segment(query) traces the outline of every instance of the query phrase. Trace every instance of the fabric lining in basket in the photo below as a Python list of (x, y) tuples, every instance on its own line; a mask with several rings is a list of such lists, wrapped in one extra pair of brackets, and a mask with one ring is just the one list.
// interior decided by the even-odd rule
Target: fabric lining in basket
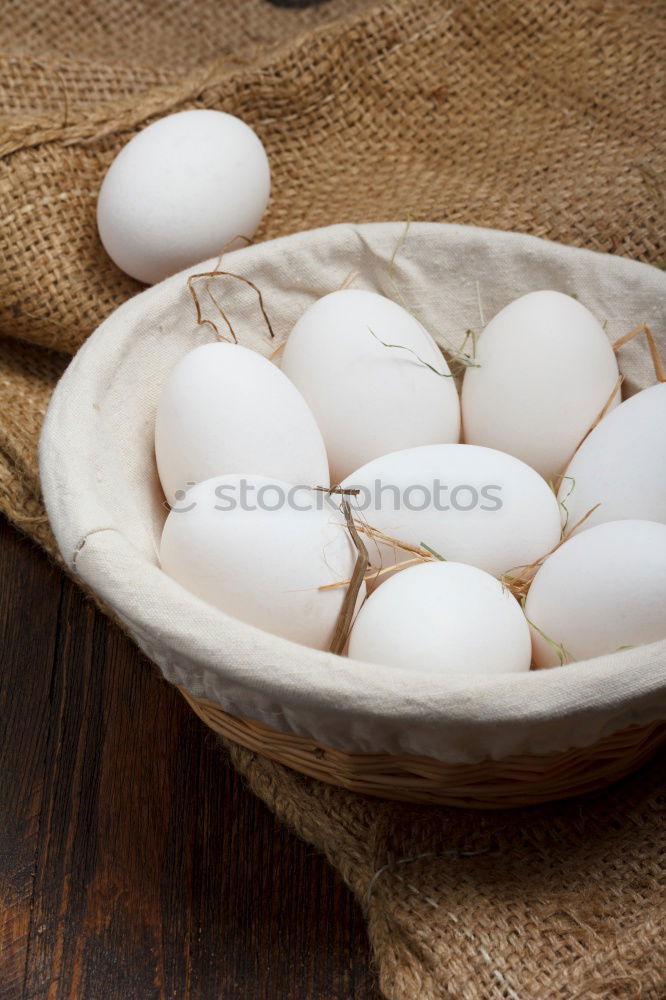
[[(198, 324), (187, 275), (214, 270), (213, 261), (167, 280), (135, 297), (110, 316), (78, 353), (55, 392), (44, 422), (41, 447), (41, 481), (47, 509), (63, 559), (117, 616), (169, 680), (220, 705), (226, 712), (309, 738), (328, 747), (357, 752), (423, 755), (450, 763), (467, 763), (519, 754), (544, 754), (587, 746), (630, 725), (645, 725), (666, 718), (666, 641), (553, 670), (513, 674), (457, 686), (436, 675), (415, 685), (412, 672), (356, 663), (283, 640), (243, 624), (193, 596), (158, 569), (157, 549), (165, 511), (153, 457), (154, 414), (161, 387), (174, 362), (195, 345), (215, 339), (211, 327)], [(529, 236), (434, 223), (412, 224), (390, 276), (435, 336), (460, 339), (468, 329), (525, 291), (549, 286), (575, 295), (605, 322), (612, 340), (640, 322), (648, 322), (661, 340), (666, 324), (663, 295), (666, 279), (655, 269), (633, 262), (549, 243)], [(248, 279), (261, 289), (276, 340), (269, 339), (254, 292), (247, 285), (224, 276), (215, 287), (241, 344), (269, 355), (305, 308), (320, 294), (336, 288), (351, 268), (359, 273), (358, 284), (391, 294), (388, 264), (405, 230), (404, 222), (359, 226), (341, 225), (290, 236), (227, 254), (223, 267)], [(646, 344), (633, 343), (622, 363), (630, 392), (653, 382)]]

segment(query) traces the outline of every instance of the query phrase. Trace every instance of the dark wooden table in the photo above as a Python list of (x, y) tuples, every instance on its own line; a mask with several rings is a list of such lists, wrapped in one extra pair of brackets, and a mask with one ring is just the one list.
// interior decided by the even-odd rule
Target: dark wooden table
[(229, 765), (219, 744), (130, 642), (95, 609), (42, 552), (0, 518), (0, 618), (3, 627), (0, 690), (0, 1000), (162, 1000), (260, 1000), (380, 1000), (372, 974), (363, 919), (354, 900), (324, 858), (291, 834), (247, 790)]

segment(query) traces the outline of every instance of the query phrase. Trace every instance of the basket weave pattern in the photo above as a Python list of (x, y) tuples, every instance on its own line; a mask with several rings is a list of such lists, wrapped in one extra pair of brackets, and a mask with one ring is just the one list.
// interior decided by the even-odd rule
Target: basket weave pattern
[(448, 764), (425, 756), (351, 753), (322, 746), (310, 739), (277, 731), (263, 723), (231, 716), (209, 700), (196, 698), (181, 687), (181, 694), (203, 722), (219, 735), (311, 777), (360, 793), (412, 803), (435, 803), (468, 808), (493, 809), (542, 803), (594, 791), (622, 778), (648, 760), (666, 741), (666, 722), (643, 727), (630, 727), (603, 738), (593, 745), (544, 756), (515, 756), (469, 764)]

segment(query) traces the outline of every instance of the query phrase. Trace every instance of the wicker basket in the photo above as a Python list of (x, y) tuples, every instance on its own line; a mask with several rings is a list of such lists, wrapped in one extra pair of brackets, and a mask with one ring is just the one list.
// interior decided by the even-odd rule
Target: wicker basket
[[(182, 589), (159, 569), (155, 550), (165, 513), (153, 460), (154, 412), (161, 385), (175, 359), (212, 336), (209, 328), (196, 325), (186, 274), (177, 275), (124, 304), (93, 334), (73, 361), (54, 394), (44, 425), (39, 455), (44, 498), (62, 557), (181, 692), (196, 713), (214, 732), (307, 775), (357, 792), (399, 800), (492, 809), (554, 800), (590, 791), (619, 779), (648, 759), (666, 740), (666, 641), (556, 670), (511, 675), (455, 691), (435, 677), (420, 691), (409, 671), (385, 671), (292, 644), (233, 620)], [(484, 305), (489, 315), (515, 296), (540, 286), (575, 292), (598, 314), (607, 307), (613, 340), (638, 321), (647, 321), (660, 338), (665, 334), (664, 276), (646, 265), (555, 245), (530, 237), (457, 226), (414, 224), (395, 271), (407, 296), (435, 319), (443, 301), (460, 327), (478, 307), (478, 290), (469, 270), (484, 274)], [(279, 340), (310, 301), (339, 284), (353, 267), (362, 272), (366, 285), (391, 295), (385, 264), (405, 227), (402, 223), (338, 227), (287, 237), (229, 254), (228, 268), (252, 278), (262, 289)], [(238, 321), (240, 341), (267, 355), (273, 350), (257, 317), (256, 303), (246, 287), (224, 287), (224, 309)], [(654, 380), (647, 346), (634, 341), (622, 350), (621, 367), (630, 393)]]
[(326, 747), (300, 736), (284, 733), (256, 721), (233, 717), (209, 700), (196, 698), (181, 687), (184, 698), (202, 721), (217, 734), (308, 776), (359, 793), (406, 802), (439, 804), (480, 809), (497, 809), (537, 804), (592, 792), (622, 779), (651, 758), (666, 742), (666, 723), (659, 722), (643, 727), (632, 726), (604, 738), (589, 747), (540, 756), (511, 756), (498, 760), (487, 759), (473, 764), (448, 764), (427, 756), (350, 753)]

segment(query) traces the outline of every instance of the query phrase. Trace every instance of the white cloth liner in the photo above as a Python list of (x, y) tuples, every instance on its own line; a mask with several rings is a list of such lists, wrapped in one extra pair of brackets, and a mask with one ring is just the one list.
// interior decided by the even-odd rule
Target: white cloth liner
[[(516, 674), (454, 686), (437, 677), (364, 664), (309, 649), (242, 624), (190, 594), (158, 568), (157, 545), (165, 513), (153, 457), (153, 420), (161, 385), (174, 362), (194, 346), (214, 339), (212, 329), (197, 325), (186, 276), (214, 268), (213, 260), (146, 290), (117, 309), (82, 346), (56, 388), (45, 419), (40, 445), (40, 468), (45, 504), (61, 552), (67, 563), (119, 617), (146, 655), (159, 665), (167, 679), (217, 703), (229, 713), (312, 738), (322, 744), (351, 751), (424, 754), (449, 762), (470, 762), (516, 754), (541, 754), (587, 745), (622, 728), (666, 718), (666, 641), (547, 671)], [(645, 321), (663, 346), (666, 341), (666, 276), (655, 268), (626, 259), (563, 246), (528, 236), (449, 224), (412, 223), (397, 257), (394, 274), (402, 295), (435, 336), (459, 344), (467, 327), (477, 330), (510, 300), (533, 289), (550, 288), (574, 294), (603, 322), (612, 340)], [(269, 355), (310, 302), (339, 286), (352, 269), (360, 273), (355, 285), (396, 297), (387, 265), (405, 229), (404, 222), (360, 225), (343, 224), (286, 237), (226, 254), (222, 267), (250, 278), (262, 291), (277, 339), (269, 340), (253, 290), (233, 278), (216, 278), (215, 291), (243, 344)], [(620, 351), (625, 395), (655, 382), (645, 341), (640, 337)], [(220, 321), (200, 279), (198, 286), (205, 316)]]

